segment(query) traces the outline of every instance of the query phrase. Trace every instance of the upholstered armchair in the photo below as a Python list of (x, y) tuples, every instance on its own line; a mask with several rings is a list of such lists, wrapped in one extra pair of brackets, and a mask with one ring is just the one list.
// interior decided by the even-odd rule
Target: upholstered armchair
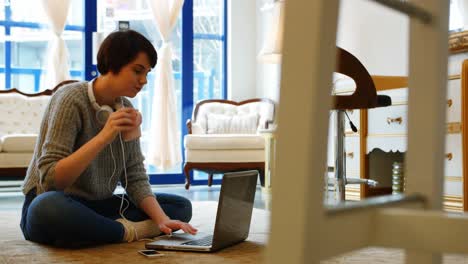
[(199, 101), (194, 108), (191, 119), (187, 120), (188, 133), (184, 139), (185, 158), (184, 171), (186, 178), (185, 188), (188, 189), (190, 185), (190, 170), (198, 170), (208, 173), (208, 185), (211, 186), (214, 173), (220, 173), (251, 169), (259, 170), (261, 184), (264, 185), (265, 160), (265, 137), (258, 132), (271, 128), (275, 120), (275, 102), (269, 99), (252, 99), (240, 102), (226, 100), (215, 99)]

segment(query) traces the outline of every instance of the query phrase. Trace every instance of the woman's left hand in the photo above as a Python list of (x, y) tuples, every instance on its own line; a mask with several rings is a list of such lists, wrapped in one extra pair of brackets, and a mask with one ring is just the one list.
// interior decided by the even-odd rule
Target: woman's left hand
[(192, 234), (192, 235), (196, 234), (198, 230), (189, 224), (178, 220), (174, 220), (168, 219), (168, 220), (158, 224), (160, 230), (164, 233), (167, 234), (171, 234), (173, 230), (177, 230), (181, 229), (182, 230), (186, 233)]

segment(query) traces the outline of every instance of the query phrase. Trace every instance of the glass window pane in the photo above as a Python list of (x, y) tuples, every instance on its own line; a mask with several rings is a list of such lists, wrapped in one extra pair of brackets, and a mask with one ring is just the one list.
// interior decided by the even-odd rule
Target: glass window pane
[(5, 40), (4, 32), (4, 28), (2, 27), (0, 27), (0, 61), (0, 67), (3, 68), (5, 67), (5, 44), (4, 40)]
[[(48, 24), (48, 20), (42, 5), (42, 1), (38, 1), (10, 0), (11, 5), (11, 17), (13, 21), (22, 22), (32, 22), (44, 24)], [(66, 24), (84, 26), (84, 1), (80, 0), (72, 0), (68, 12), (67, 20)], [(3, 17), (4, 12), (2, 12)]]
[(66, 45), (67, 49), (68, 48), (70, 68), (72, 70), (79, 70), (83, 71), (84, 65), (84, 61), (83, 63), (84, 58), (83, 56), (84, 52), (84, 48), (83, 43), (84, 34), (83, 32), (75, 31), (65, 31), (62, 37), (65, 39)]
[(66, 24), (71, 25), (84, 26), (84, 1), (82, 0), (72, 0), (70, 4), (70, 8), (69, 10)]
[(196, 39), (194, 42), (194, 89), (193, 87), (194, 102), (204, 99), (223, 98), (222, 81), (223, 67), (222, 54), (223, 42), (218, 40), (212, 40)]
[(34, 74), (16, 74), (12, 73), (11, 76), (11, 88), (16, 88), (26, 93), (35, 93), (35, 78)]
[(110, 32), (116, 30), (118, 21), (129, 21), (131, 28), (136, 30), (135, 26), (132, 24), (138, 21), (143, 21), (147, 20), (149, 23), (146, 25), (149, 26), (154, 25), (153, 18), (150, 8), (147, 4), (147, 1), (143, 0), (129, 1), (131, 0), (123, 0), (119, 1), (98, 1), (98, 15), (97, 13), (98, 31), (101, 32)]
[(1, 72), (0, 73), (0, 90), (5, 90), (7, 88), (5, 82), (5, 74)]
[(11, 34), (9, 38), (11, 41), (11, 68), (37, 68), (39, 69), (43, 67), (43, 61), (47, 48), (48, 41), (47, 40), (47, 36), (49, 36), (47, 29), (16, 28), (11, 28)]
[(47, 20), (44, 11), (42, 7), (42, 1), (34, 1), (14, 0), (10, 0), (11, 14), (11, 18), (13, 21), (24, 22), (47, 23)]
[[(46, 66), (48, 56), (47, 54), (50, 35), (48, 29), (14, 28), (12, 28), (9, 39), (11, 42), (11, 64), (12, 70), (19, 70), (23, 73), (28, 72), (29, 75), (40, 79), (40, 75)], [(70, 70), (79, 71), (78, 74), (72, 74), (72, 79), (83, 79), (83, 72), (84, 64), (83, 59), (84, 49), (82, 40), (84, 36), (83, 32), (73, 31), (65, 31), (62, 36), (68, 49)], [(31, 86), (38, 91), (49, 87), (37, 87)], [(15, 79), (18, 81), (25, 79), (23, 77)], [(23, 89), (24, 86), (18, 86), (19, 89)], [(14, 83), (13, 76), (12, 78), (12, 87)]]
[(193, 26), (194, 34), (218, 34), (218, 35), (223, 33), (223, 1), (217, 0), (193, 0)]
[(0, 0), (0, 20), (5, 20), (5, 0)]
[[(116, 30), (118, 26), (118, 21), (128, 21), (131, 29), (135, 30), (142, 34), (152, 42), (158, 52), (162, 44), (162, 39), (157, 28), (150, 8), (145, 0), (128, 1), (124, 0), (119, 1), (98, 1), (98, 31), (108, 33)], [(154, 95), (155, 72), (155, 68), (148, 76), (148, 82), (144, 89), (132, 100), (133, 105), (143, 114), (142, 133), (140, 140), (143, 154), (147, 155), (149, 148), (149, 140), (151, 136), (150, 126), (152, 110), (152, 99)], [(175, 80), (174, 84), (175, 88), (177, 107), (177, 115), (179, 119), (181, 115), (181, 82), (180, 78), (181, 58), (181, 18), (180, 15), (177, 24), (173, 30), (170, 38), (173, 54), (173, 68)], [(164, 173), (180, 173), (180, 166), (162, 172), (157, 167), (146, 165), (147, 172), (151, 174)], [(181, 135), (181, 122), (177, 122), (179, 130), (179, 135)]]

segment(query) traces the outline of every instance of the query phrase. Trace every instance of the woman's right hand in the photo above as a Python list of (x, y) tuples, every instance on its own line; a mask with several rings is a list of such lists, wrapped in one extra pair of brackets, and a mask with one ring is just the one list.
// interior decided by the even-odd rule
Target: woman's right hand
[(106, 143), (107, 144), (111, 143), (120, 132), (124, 132), (129, 131), (138, 127), (139, 125), (138, 112), (135, 108), (126, 107), (118, 110), (110, 114), (103, 128), (98, 135), (101, 136)]

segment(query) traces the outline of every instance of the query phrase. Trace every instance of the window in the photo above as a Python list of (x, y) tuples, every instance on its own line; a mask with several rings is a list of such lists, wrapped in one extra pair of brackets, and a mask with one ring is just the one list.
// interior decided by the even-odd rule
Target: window
[[(185, 1), (183, 9), (193, 8), (193, 20), (184, 17), (183, 12), (179, 15), (179, 19), (170, 37), (173, 54), (173, 69), (174, 75), (180, 140), (183, 140), (186, 117), (183, 112), (192, 112), (183, 110), (183, 102), (190, 101), (193, 108), (193, 102), (203, 99), (212, 98), (222, 98), (226, 95), (224, 82), (225, 78), (225, 8), (224, 1), (214, 0), (195, 0), (193, 1)], [(139, 32), (149, 39), (158, 50), (162, 44), (162, 39), (157, 28), (148, 2), (144, 0), (128, 1), (98, 1), (97, 14), (97, 27), (99, 32), (108, 33), (115, 30), (120, 22), (128, 22), (130, 28)], [(144, 117), (142, 128), (142, 135), (141, 142), (143, 154), (147, 155), (151, 135), (150, 126), (154, 81), (156, 77), (153, 70), (149, 75), (147, 85), (133, 100), (134, 106), (139, 109)], [(147, 172), (157, 179), (163, 179), (159, 176), (171, 174), (170, 178), (183, 181), (181, 165), (162, 172), (159, 168), (146, 164)], [(193, 74), (183, 73), (183, 60), (189, 61), (182, 53), (182, 46), (184, 41), (193, 43), (193, 49), (190, 55), (184, 54), (188, 57), (193, 56)], [(183, 32), (183, 24), (193, 25), (193, 35), (189, 32)], [(193, 85), (184, 85), (182, 79), (191, 77), (193, 75)], [(151, 181), (154, 183), (169, 182), (165, 179), (160, 181)], [(189, 98), (185, 97), (194, 94)]]
[[(225, 45), (226, 41), (225, 28), (225, 2), (217, 0), (193, 0), (193, 67), (194, 71), (193, 82), (193, 103), (205, 99), (222, 98), (226, 97), (224, 78), (225, 78)], [(193, 182), (203, 180), (207, 180), (207, 174), (196, 171), (193, 174)], [(214, 179), (220, 179), (221, 175), (216, 175)]]
[[(129, 28), (137, 31), (142, 34), (151, 41), (156, 49), (162, 45), (162, 39), (156, 26), (149, 4), (144, 0), (138, 0), (136, 1), (98, 1), (98, 31), (107, 34), (117, 29), (119, 22), (129, 22)], [(144, 88), (132, 101), (135, 107), (141, 112), (144, 117), (142, 127), (142, 133), (141, 144), (144, 155), (148, 152), (149, 141), (151, 134), (150, 127), (152, 100), (154, 94), (155, 70), (153, 69), (148, 76), (148, 82)], [(180, 79), (181, 41), (182, 37), (181, 28), (181, 16), (170, 38), (172, 43), (172, 47), (174, 59), (173, 66), (173, 70), (175, 74), (175, 88), (178, 100), (179, 102), (182, 88)], [(148, 173), (158, 173), (157, 168), (147, 165)], [(179, 168), (175, 168), (173, 172), (178, 172)], [(178, 112), (181, 112), (179, 107)]]
[[(2, 37), (0, 43), (0, 84), (2, 89), (17, 88), (24, 92), (30, 93), (37, 92), (44, 89), (54, 88), (52, 87), (42, 87), (40, 82), (45, 66), (47, 55), (47, 47), (50, 35), (47, 23), (47, 18), (39, 1), (3, 0), (0, 11), (0, 34)], [(70, 55), (70, 74), (73, 79), (83, 79), (84, 59), (83, 47), (84, 31), (84, 12), (82, 0), (72, 0), (66, 25), (62, 37), (65, 41)]]
[(223, 98), (224, 94), (222, 82), (223, 75), (223, 66), (224, 64), (223, 57), (225, 37), (224, 32), (224, 6), (223, 1), (215, 0), (194, 0), (193, 14), (194, 44), (193, 42), (194, 58), (194, 89), (193, 93), (194, 97), (194, 102), (204, 99), (219, 98)]
[[(194, 102), (202, 99), (215, 98), (226, 98), (226, 0), (185, 0), (182, 12), (170, 38), (173, 52), (173, 67), (180, 138), (181, 143), (186, 132), (185, 120), (190, 117)], [(37, 92), (50, 87), (41, 87), (41, 80), (46, 62), (49, 31), (47, 27), (47, 18), (43, 11), (40, 1), (8, 0), (0, 0), (0, 89), (16, 87), (25, 92)], [(83, 80), (92, 76), (91, 47), (92, 30), (107, 34), (117, 29), (120, 22), (128, 23), (130, 28), (144, 34), (158, 50), (162, 42), (147, 0), (107, 0), (103, 1), (83, 0), (72, 0), (63, 34), (70, 56), (70, 73), (72, 79)], [(151, 135), (150, 126), (153, 91), (155, 75), (154, 71), (148, 75), (148, 83), (143, 91), (133, 100), (133, 104), (141, 111), (144, 117), (141, 142), (143, 154), (147, 156), (149, 141)], [(162, 182), (184, 182), (181, 166), (164, 171), (147, 164), (147, 171), (155, 178), (169, 174)], [(184, 45), (191, 49), (182, 51)]]

